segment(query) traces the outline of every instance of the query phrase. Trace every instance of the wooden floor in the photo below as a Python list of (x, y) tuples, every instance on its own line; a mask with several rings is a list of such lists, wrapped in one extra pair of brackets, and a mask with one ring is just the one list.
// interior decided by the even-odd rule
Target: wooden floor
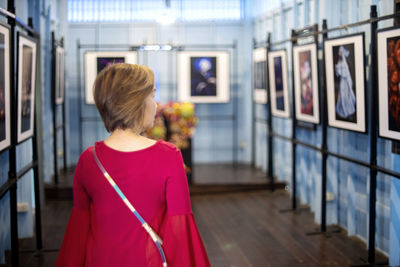
[[(346, 266), (364, 263), (361, 259), (367, 257), (367, 252), (363, 243), (357, 239), (346, 237), (345, 231), (328, 237), (321, 235), (306, 236), (307, 232), (314, 231), (317, 226), (313, 222), (313, 216), (309, 211), (280, 213), (280, 210), (286, 208), (290, 203), (289, 195), (283, 190), (279, 190), (273, 193), (266, 191), (204, 195), (195, 195), (191, 197), (193, 209), (198, 226), (210, 258), (211, 265), (216, 267), (277, 266)], [(72, 205), (72, 201), (49, 201), (44, 209), (43, 215), (44, 231), (44, 245), (46, 249), (59, 249)], [(38, 267), (53, 266), (57, 256), (57, 252), (45, 252), (38, 256), (31, 253), (20, 253), (21, 266)], [(22, 249), (33, 247), (33, 243), (28, 240), (21, 242)], [(378, 261), (388, 260), (380, 254), (376, 256)]]
[[(367, 255), (365, 244), (355, 238), (348, 238), (344, 230), (336, 234), (332, 234), (328, 237), (324, 235), (309, 235), (305, 233), (316, 231), (318, 227), (313, 221), (313, 214), (306, 210), (299, 213), (289, 212), (281, 213), (282, 209), (287, 209), (291, 203), (290, 197), (283, 188), (283, 184), (277, 184), (275, 188), (279, 189), (272, 193), (269, 189), (268, 182), (263, 173), (248, 166), (220, 165), (196, 165), (194, 169), (194, 179), (195, 185), (191, 187), (191, 194), (192, 206), (199, 230), (201, 234), (213, 267), (243, 267), (252, 266), (256, 267), (279, 266), (348, 266), (352, 264), (362, 264)], [(47, 187), (46, 192), (48, 199), (42, 213), (44, 252), (38, 255), (29, 251), (34, 245), (34, 239), (20, 240), (20, 267), (41, 267), (54, 266), (72, 207), (72, 194), (71, 189), (73, 169), (60, 177), (60, 184), (57, 190)], [(377, 253), (377, 262), (387, 262), (387, 258)]]

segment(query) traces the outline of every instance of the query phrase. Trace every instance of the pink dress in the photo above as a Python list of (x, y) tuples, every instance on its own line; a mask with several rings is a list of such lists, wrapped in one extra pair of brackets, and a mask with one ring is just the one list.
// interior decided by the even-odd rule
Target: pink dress
[[(123, 152), (115, 150), (107, 146), (102, 142), (95, 142), (96, 153), (100, 161), (122, 191), (139, 213), (161, 237), (164, 243), (163, 247), (169, 267), (210, 266), (207, 254), (198, 231), (191, 208), (187, 180), (180, 151), (171, 144), (163, 141), (159, 141), (153, 145), (142, 150), (131, 152)], [(162, 266), (161, 258), (155, 245), (134, 215), (129, 210), (105, 178), (96, 164), (92, 154), (93, 146), (83, 152), (76, 167), (73, 185), (74, 203), (56, 266), (115, 267), (131, 266), (140, 267), (158, 267)]]

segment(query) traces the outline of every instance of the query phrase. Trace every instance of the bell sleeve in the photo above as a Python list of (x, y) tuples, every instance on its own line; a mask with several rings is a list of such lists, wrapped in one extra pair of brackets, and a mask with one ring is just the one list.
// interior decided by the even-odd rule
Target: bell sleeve
[(173, 164), (174, 171), (172, 175), (167, 178), (166, 185), (166, 191), (167, 213), (162, 226), (160, 233), (163, 240), (163, 246), (166, 256), (168, 266), (175, 267), (187, 266), (188, 267), (201, 267), (210, 266), (209, 260), (204, 246), (193, 216), (190, 201), (187, 179), (180, 150), (176, 150), (176, 160)]
[(74, 204), (66, 230), (60, 252), (55, 267), (82, 267), (85, 265), (87, 240), (89, 235), (90, 225), (90, 199), (85, 189), (82, 184), (82, 164), (78, 163), (75, 173), (73, 183), (73, 196)]

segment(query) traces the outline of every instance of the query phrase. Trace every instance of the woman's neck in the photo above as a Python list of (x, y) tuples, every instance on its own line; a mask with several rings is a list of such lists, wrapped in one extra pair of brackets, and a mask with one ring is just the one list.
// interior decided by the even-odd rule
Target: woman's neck
[(111, 148), (116, 150), (128, 152), (129, 151), (134, 151), (143, 149), (153, 145), (156, 141), (145, 137), (140, 135), (140, 134), (129, 129), (122, 130), (120, 129), (115, 129), (108, 138), (104, 140), (104, 143)]

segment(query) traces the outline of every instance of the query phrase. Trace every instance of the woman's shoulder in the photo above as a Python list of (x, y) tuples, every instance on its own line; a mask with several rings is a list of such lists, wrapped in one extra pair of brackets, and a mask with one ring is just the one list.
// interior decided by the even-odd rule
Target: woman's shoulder
[(168, 153), (176, 153), (180, 151), (174, 144), (168, 142), (163, 140), (159, 140), (157, 143), (158, 146), (161, 151)]

